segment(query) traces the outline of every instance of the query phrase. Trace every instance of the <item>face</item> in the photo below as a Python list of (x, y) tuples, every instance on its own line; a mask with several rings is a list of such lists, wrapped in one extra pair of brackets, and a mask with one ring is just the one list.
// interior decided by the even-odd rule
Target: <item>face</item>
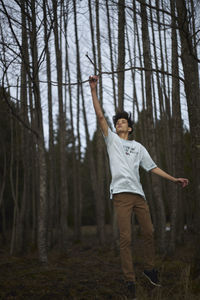
[(116, 124), (116, 131), (118, 134), (122, 132), (126, 133), (127, 132), (131, 131), (131, 129), (132, 128), (128, 127), (128, 121), (126, 119), (122, 118), (118, 120)]

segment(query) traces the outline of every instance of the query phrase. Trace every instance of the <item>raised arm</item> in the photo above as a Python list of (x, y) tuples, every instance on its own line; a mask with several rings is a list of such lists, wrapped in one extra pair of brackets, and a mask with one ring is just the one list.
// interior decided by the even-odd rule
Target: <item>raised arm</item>
[(97, 97), (97, 94), (96, 89), (98, 80), (98, 76), (90, 76), (89, 79), (90, 86), (91, 90), (92, 100), (93, 100), (93, 104), (98, 121), (102, 131), (103, 131), (104, 136), (107, 136), (108, 134), (108, 125), (106, 120), (103, 114), (99, 101)]
[(184, 178), (176, 178), (170, 175), (161, 169), (157, 167), (153, 169), (152, 168), (151, 172), (156, 174), (164, 178), (174, 182), (175, 183), (176, 183), (180, 184), (183, 188), (188, 185), (189, 181), (188, 179)]

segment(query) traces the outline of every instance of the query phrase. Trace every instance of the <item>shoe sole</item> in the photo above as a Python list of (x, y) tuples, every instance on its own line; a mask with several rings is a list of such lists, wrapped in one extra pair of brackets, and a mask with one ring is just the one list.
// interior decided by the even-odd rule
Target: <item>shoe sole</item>
[(152, 285), (159, 287), (161, 287), (161, 284), (156, 284), (155, 282), (151, 281), (151, 280), (143, 271), (143, 274), (149, 281)]

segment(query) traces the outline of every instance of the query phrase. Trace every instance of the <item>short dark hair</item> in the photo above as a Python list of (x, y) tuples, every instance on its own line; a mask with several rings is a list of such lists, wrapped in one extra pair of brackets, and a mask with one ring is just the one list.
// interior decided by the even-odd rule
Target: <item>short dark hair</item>
[(116, 126), (116, 124), (119, 119), (123, 119), (122, 118), (127, 120), (128, 122), (128, 128), (129, 126), (132, 130), (128, 133), (131, 134), (133, 131), (133, 127), (134, 123), (131, 118), (131, 114), (129, 111), (129, 113), (125, 111), (117, 111), (116, 115), (113, 116), (113, 121), (115, 128)]

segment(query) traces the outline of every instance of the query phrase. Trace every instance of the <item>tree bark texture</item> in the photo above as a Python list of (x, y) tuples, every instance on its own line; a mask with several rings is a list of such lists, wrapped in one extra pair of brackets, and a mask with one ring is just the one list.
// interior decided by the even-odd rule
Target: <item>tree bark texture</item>
[[(157, 213), (156, 217), (157, 219), (156, 225), (157, 225), (155, 229), (157, 238), (158, 248), (160, 252), (164, 252), (166, 247), (165, 246), (165, 231), (166, 221), (165, 210), (163, 201), (162, 196), (160, 179), (156, 176), (152, 176), (152, 182), (154, 198), (154, 201), (156, 201)], [(147, 129), (148, 144), (150, 151), (151, 155), (155, 162), (157, 161), (157, 155), (155, 145), (156, 140), (153, 119), (152, 98), (151, 75), (152, 77), (151, 71), (145, 71), (145, 80), (147, 112), (146, 112), (148, 131)], [(149, 36), (148, 30), (147, 15), (146, 10), (145, 1), (141, 1), (141, 7), (142, 29), (143, 52), (144, 58), (144, 65), (147, 70), (151, 70), (152, 66), (151, 65), (151, 58)]]
[(56, 69), (58, 85), (57, 92), (58, 90), (58, 95), (59, 115), (58, 119), (59, 127), (59, 168), (60, 172), (59, 176), (60, 180), (60, 234), (60, 245), (63, 250), (67, 248), (67, 240), (68, 224), (67, 220), (68, 204), (68, 189), (67, 184), (66, 167), (67, 169), (65, 151), (66, 145), (66, 141), (65, 137), (66, 131), (66, 121), (64, 113), (63, 104), (63, 99), (62, 80), (63, 76), (62, 75), (63, 70), (62, 67), (62, 52), (59, 38), (58, 23), (58, 18), (57, 14), (58, 8), (58, 4), (56, 0), (52, 0), (53, 4), (54, 20), (54, 36), (55, 42), (56, 64)]
[[(118, 3), (118, 70), (123, 70), (125, 65), (125, 0), (119, 0)], [(118, 108), (121, 112), (124, 108), (124, 84), (125, 74), (123, 71), (118, 73)]]

